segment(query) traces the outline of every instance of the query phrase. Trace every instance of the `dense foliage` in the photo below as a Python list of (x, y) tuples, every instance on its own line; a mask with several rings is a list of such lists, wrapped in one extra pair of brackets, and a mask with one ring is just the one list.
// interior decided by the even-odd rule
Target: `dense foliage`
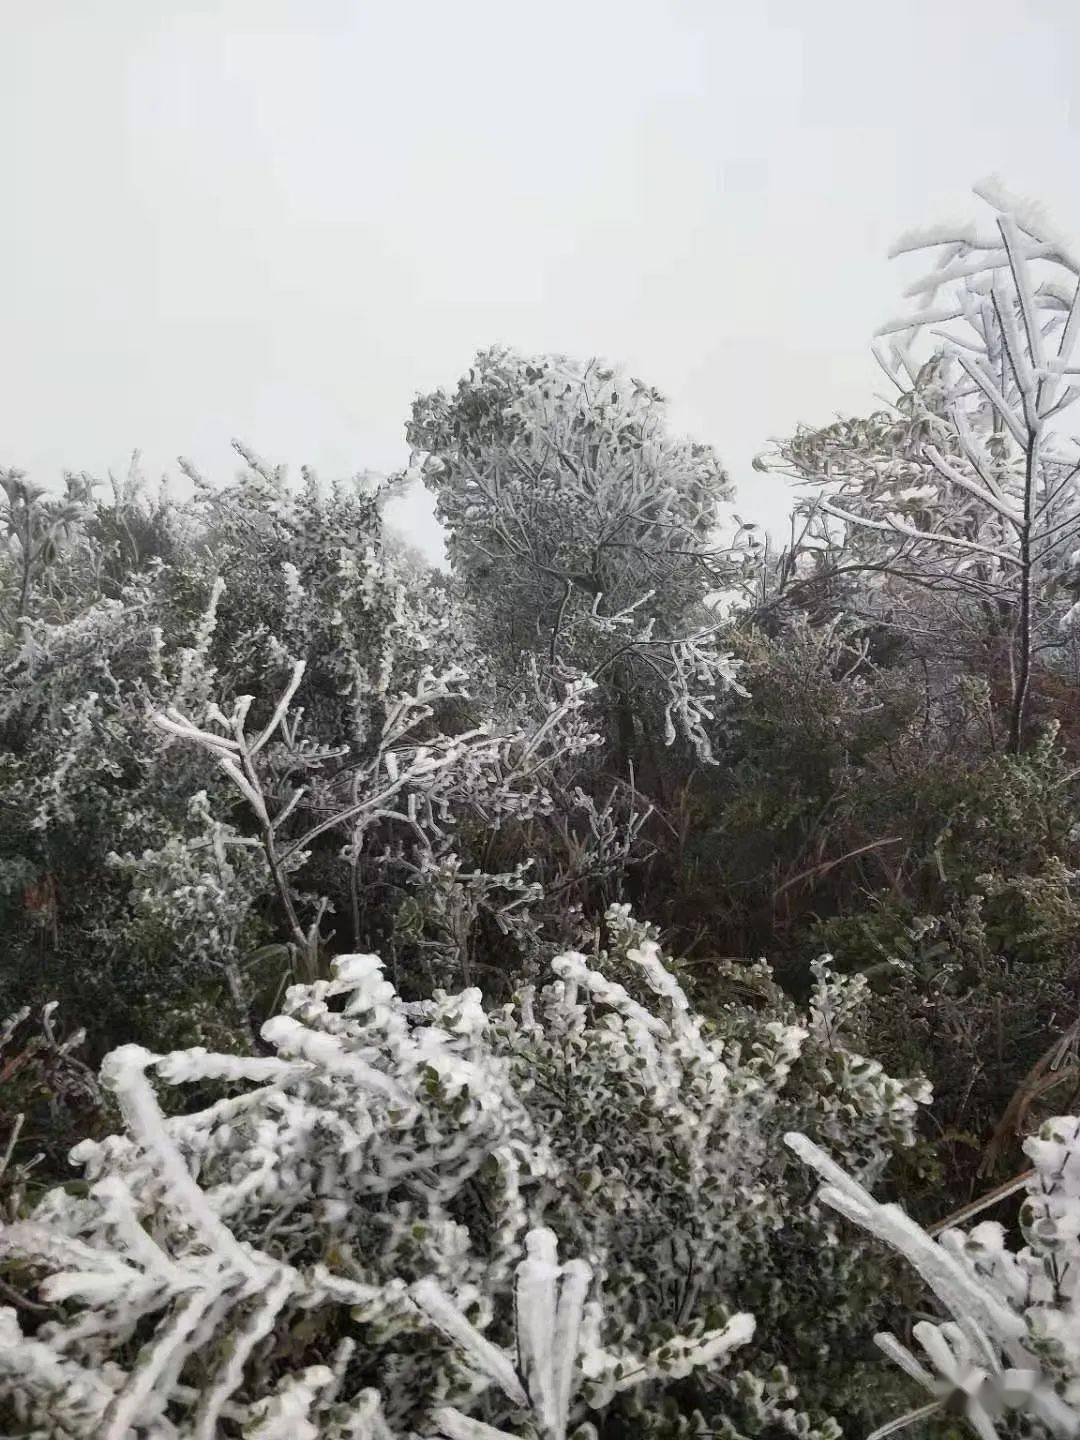
[[(1073, 1313), (1080, 1207), (1080, 1033), (1080, 630), (1075, 607), (1078, 473), (1063, 425), (1075, 394), (1078, 260), (1040, 214), (984, 186), (991, 224), (906, 238), (943, 256), (878, 354), (898, 393), (889, 411), (799, 431), (770, 456), (800, 486), (789, 546), (776, 555), (730, 514), (730, 483), (712, 449), (672, 434), (661, 394), (612, 366), (488, 351), (452, 391), (419, 397), (406, 430), (414, 460), (401, 478), (296, 483), (239, 444), (242, 472), (218, 488), (183, 463), (187, 499), (72, 474), (58, 497), (13, 470), (0, 475), (0, 1016), (0, 1429), (37, 1440), (405, 1437), (821, 1437), (920, 1420), (944, 1437), (961, 1418), (983, 1438), (1080, 1431), (1080, 1342)], [(436, 493), (452, 570), (429, 570), (384, 527), (384, 500), (419, 477)]]
[[(642, 1432), (664, 1432), (664, 1381), (692, 1376), (737, 1343), (774, 1366), (809, 1344), (825, 1365), (853, 1326), (852, 1255), (787, 1325), (791, 1258), (836, 1235), (806, 1213), (806, 1188), (778, 1140), (792, 1122), (836, 1147), (868, 1182), (877, 1177), (893, 1145), (910, 1143), (918, 1093), (843, 1047), (840, 1031), (853, 983), (821, 977), (808, 1015), (770, 1021), (744, 1004), (709, 1022), (694, 1012), (648, 930), (618, 907), (607, 916), (613, 945), (590, 962), (578, 951), (555, 957), (551, 983), (485, 1015), (477, 989), (406, 1005), (370, 954), (337, 958), (330, 979), (290, 988), (282, 1013), (262, 1027), (273, 1058), (212, 1055), (199, 1048), (159, 1056), (133, 1045), (114, 1051), (102, 1073), (125, 1118), (128, 1135), (78, 1147), (89, 1185), (84, 1197), (57, 1190), (7, 1234), (8, 1253), (45, 1279), (39, 1293), (60, 1309), (22, 1352), (30, 1368), (12, 1381), (19, 1417), (42, 1427), (58, 1409), (73, 1434), (123, 1436), (132, 1425), (150, 1434), (212, 1434), (221, 1417), (260, 1417), (251, 1434), (284, 1434), (272, 1422), (299, 1388), (328, 1435), (353, 1434), (347, 1402), (381, 1376), (386, 1423), (409, 1430), (436, 1401), (515, 1429), (527, 1414), (543, 1433), (562, 1433), (570, 1416), (623, 1409)], [(567, 1367), (561, 1419), (545, 1418), (522, 1341), (529, 1327), (547, 1350), (542, 1298), (523, 1296), (519, 1254), (548, 1255), (546, 1235), (580, 1266), (563, 1288), (594, 1289), (554, 1365)], [(228, 1091), (204, 1109), (164, 1120), (150, 1076), (172, 1085), (213, 1082)], [(710, 1421), (739, 1415), (746, 1378), (705, 1375), (698, 1400)], [(756, 1401), (764, 1415), (792, 1396), (773, 1378)], [(517, 1316), (519, 1382), (503, 1353)], [(757, 1345), (747, 1303), (768, 1327)]]

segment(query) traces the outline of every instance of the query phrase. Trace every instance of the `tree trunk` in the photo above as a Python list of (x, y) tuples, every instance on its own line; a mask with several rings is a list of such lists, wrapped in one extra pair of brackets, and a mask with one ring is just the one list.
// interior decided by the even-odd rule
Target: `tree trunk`
[(1024, 505), (1023, 524), (1020, 536), (1020, 596), (1018, 626), (1018, 650), (1010, 724), (1009, 749), (1012, 754), (1021, 754), (1025, 735), (1026, 716), (1030, 685), (1032, 654), (1032, 622), (1031, 605), (1033, 582), (1032, 530), (1038, 443), (1038, 433), (1029, 426), (1025, 470)]

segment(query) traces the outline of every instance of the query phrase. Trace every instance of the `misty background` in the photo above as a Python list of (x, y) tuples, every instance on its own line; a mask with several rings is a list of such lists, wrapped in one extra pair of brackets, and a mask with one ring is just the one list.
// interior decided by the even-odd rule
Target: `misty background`
[[(969, 184), (992, 170), (1013, 189), (1045, 200), (1059, 224), (1080, 233), (1080, 193), (1060, 187), (1080, 162), (1080, 6), (1029, 0), (816, 0), (712, 0), (550, 0), (542, 6), (482, 0), (184, 0), (41, 0), (1, 5), (0, 108), (5, 136), (0, 244), (0, 461), (54, 484), (64, 469), (123, 472), (136, 447), (152, 480), (186, 454), (209, 476), (231, 477), (233, 434), (294, 471), (307, 462), (325, 477), (404, 464), (403, 426), (416, 392), (455, 383), (477, 349), (494, 344), (618, 360), (671, 397), (674, 426), (714, 445), (737, 481), (741, 514), (780, 529), (791, 500), (783, 483), (750, 471), (768, 437), (872, 407), (884, 384), (867, 351), (873, 327), (900, 309), (901, 272), (885, 255), (905, 228), (973, 213)], [(422, 491), (395, 505), (395, 524), (432, 556), (441, 553), (430, 498)]]

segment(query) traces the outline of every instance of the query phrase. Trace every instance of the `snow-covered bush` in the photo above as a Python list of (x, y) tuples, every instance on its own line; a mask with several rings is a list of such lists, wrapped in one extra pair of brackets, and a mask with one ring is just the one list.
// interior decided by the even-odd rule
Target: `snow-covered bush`
[(90, 489), (85, 477), (67, 475), (64, 496), (51, 495), (18, 470), (0, 469), (0, 628), (14, 635), (32, 614), (46, 612), (54, 619), (64, 613), (71, 594), (70, 569), (55, 563), (87, 515)]
[[(239, 824), (231, 784), (210, 757), (167, 736), (150, 723), (152, 714), (176, 708), (200, 724), (212, 700), (253, 693), (251, 724), (265, 724), (298, 659), (304, 662), (306, 729), (298, 748), (339, 760), (381, 728), (383, 710), (402, 692), (414, 691), (442, 636), (439, 664), (452, 670), (455, 635), (429, 586), (403, 586), (382, 547), (377, 499), (352, 486), (322, 491), (311, 478), (297, 494), (250, 456), (248, 468), (234, 486), (216, 492), (201, 484), (191, 504), (147, 506), (131, 493), (96, 507), (52, 565), (50, 579), (62, 575), (67, 604), (34, 609), (2, 651), (3, 816), (0, 898), (6, 924), (20, 942), (4, 979), (20, 1002), (36, 984), (80, 1005), (91, 1002), (102, 1026), (115, 1022), (116, 996), (145, 992), (161, 998), (190, 992), (192, 983), (221, 983), (259, 944), (277, 938), (272, 885), (250, 825)], [(19, 902), (28, 885), (56, 895), (48, 947)], [(109, 536), (117, 531), (137, 535), (154, 530), (152, 555), (117, 554)], [(229, 890), (227, 920), (218, 901)]]
[[(143, 502), (130, 486), (107, 505), (84, 496), (86, 511), (62, 510), (67, 539), (49, 551), (48, 586), (0, 644), (0, 921), (14, 939), (0, 988), (10, 1007), (56, 996), (67, 1010), (92, 1009), (95, 1044), (130, 1032), (132, 996), (146, 999), (137, 1033), (157, 1044), (208, 1004), (243, 1038), (253, 1010), (265, 1017), (283, 977), (313, 979), (331, 952), (401, 939), (394, 958), (421, 973), (428, 958), (394, 923), (403, 898), (424, 909), (434, 874), (457, 863), (486, 896), (473, 922), (507, 911), (497, 880), (525, 865), (519, 834), (528, 829), (533, 845), (530, 897), (550, 879), (557, 899), (521, 911), (518, 937), (534, 942), (542, 921), (566, 944), (566, 888), (584, 872), (609, 877), (626, 865), (637, 831), (625, 804), (610, 835), (588, 779), (596, 728), (583, 709), (590, 682), (568, 673), (557, 685), (520, 694), (513, 709), (495, 707), (485, 659), (469, 638), (444, 577), (400, 562), (383, 538), (379, 495), (367, 482), (323, 487), (308, 473), (298, 489), (245, 450), (246, 469), (233, 486), (214, 490), (191, 471), (196, 497), (186, 505)], [(470, 948), (441, 938), (437, 912), (420, 939), (441, 945), (436, 975), (457, 984)], [(486, 864), (504, 827), (517, 835), (507, 863)], [(20, 551), (0, 555), (2, 577), (17, 586)], [(47, 911), (31, 903), (38, 893), (51, 896)]]
[(72, 1134), (105, 1134), (107, 1127), (105, 1098), (95, 1075), (79, 1054), (87, 1035), (83, 1028), (64, 1034), (58, 1029), (55, 1002), (35, 1016), (27, 1006), (0, 1021), (0, 1217), (10, 1221), (23, 1211), (30, 1190), (45, 1190), (49, 1183), (38, 1184), (38, 1173), (53, 1176), (66, 1157), (65, 1139)]
[(922, 1317), (911, 1327), (930, 1369), (890, 1332), (875, 1336), (880, 1349), (932, 1398), (922, 1406), (882, 1426), (877, 1434), (889, 1433), (943, 1411), (963, 1415), (983, 1440), (992, 1440), (1018, 1416), (1038, 1433), (1071, 1437), (1080, 1432), (1080, 1328), (1077, 1321), (1080, 1269), (1080, 1121), (1073, 1116), (1049, 1119), (1023, 1146), (1033, 1166), (1026, 1176), (1026, 1197), (1019, 1215), (1024, 1247), (1010, 1250), (1002, 1224), (985, 1220), (967, 1232), (951, 1227), (934, 1239), (895, 1205), (880, 1203), (819, 1147), (799, 1133), (787, 1136), (787, 1144), (824, 1179), (818, 1199), (893, 1248), (911, 1264), (949, 1317), (938, 1322)]
[[(73, 1151), (87, 1178), (82, 1194), (58, 1188), (2, 1237), (7, 1283), (36, 1284), (49, 1316), (22, 1333), (15, 1310), (3, 1310), (0, 1370), (6, 1402), (25, 1435), (110, 1440), (226, 1436), (384, 1437), (418, 1431), (459, 1440), (492, 1440), (496, 1432), (558, 1440), (571, 1428), (623, 1417), (639, 1434), (756, 1433), (770, 1424), (794, 1434), (836, 1436), (795, 1408), (793, 1378), (781, 1368), (792, 1256), (810, 1264), (812, 1224), (829, 1249), (833, 1232), (807, 1215), (803, 1172), (779, 1142), (793, 1123), (817, 1136), (867, 1180), (876, 1179), (893, 1148), (909, 1142), (922, 1085), (896, 1082), (844, 1046), (841, 1032), (860, 989), (822, 971), (807, 1015), (731, 1003), (710, 1020), (695, 1010), (650, 930), (619, 907), (608, 914), (609, 949), (557, 957), (551, 982), (488, 1014), (476, 989), (403, 1002), (374, 955), (339, 956), (330, 978), (290, 988), (282, 1012), (262, 1027), (268, 1056), (213, 1055), (199, 1048), (159, 1055), (128, 1045), (106, 1057), (101, 1079), (120, 1105), (127, 1132)], [(164, 1116), (155, 1087), (217, 1084), (219, 1096), (197, 1112)], [(819, 1300), (827, 1331), (860, 1304), (856, 1286), (842, 1301), (826, 1265)], [(723, 1361), (740, 1345), (768, 1374), (726, 1374)], [(805, 1377), (813, 1387), (829, 1349), (824, 1337)], [(757, 1334), (743, 1296), (758, 1296)]]

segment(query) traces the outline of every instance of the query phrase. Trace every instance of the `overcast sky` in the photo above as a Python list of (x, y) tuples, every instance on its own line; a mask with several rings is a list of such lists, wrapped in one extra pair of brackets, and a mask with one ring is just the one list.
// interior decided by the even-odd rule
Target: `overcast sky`
[[(269, 458), (334, 474), (403, 463), (403, 424), (416, 391), (454, 383), (476, 349), (495, 343), (621, 360), (672, 398), (676, 426), (714, 444), (738, 482), (743, 513), (775, 523), (788, 504), (781, 485), (751, 473), (750, 460), (770, 436), (870, 406), (879, 378), (866, 349), (873, 326), (897, 311), (901, 275), (885, 258), (889, 243), (908, 226), (972, 213), (971, 182), (992, 170), (1080, 236), (1080, 3), (1062, 0), (492, 0), (0, 0), (0, 110), (4, 139), (0, 229), (0, 461), (50, 481), (64, 469), (121, 469), (136, 446), (155, 475), (187, 453), (209, 474), (232, 475), (229, 438), (237, 434)], [(437, 536), (423, 496), (405, 508), (412, 538), (432, 549)]]

